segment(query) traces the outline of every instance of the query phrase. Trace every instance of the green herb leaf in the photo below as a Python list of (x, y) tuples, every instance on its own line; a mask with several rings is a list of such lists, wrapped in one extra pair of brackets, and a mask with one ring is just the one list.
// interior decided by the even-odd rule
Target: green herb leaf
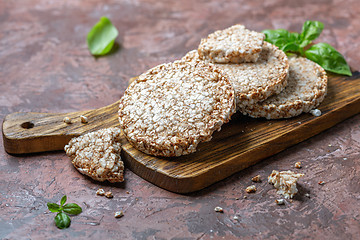
[(294, 42), (291, 42), (285, 45), (281, 48), (279, 49), (285, 52), (299, 52), (300, 50), (300, 48), (298, 44)]
[(276, 30), (265, 30), (262, 32), (266, 35), (265, 41), (269, 42), (275, 45), (281, 50), (285, 52), (289, 51), (294, 52), (299, 52), (300, 50), (299, 43), (299, 34), (295, 32), (291, 33), (286, 30), (282, 29), (278, 29)]
[(319, 43), (314, 45), (305, 52), (306, 57), (311, 60), (317, 63), (321, 66), (326, 70), (332, 72), (349, 76), (352, 76), (351, 70), (343, 56), (330, 45), (326, 43)]
[(58, 213), (55, 217), (55, 223), (57, 227), (61, 229), (68, 228), (70, 225), (71, 221), (70, 217), (66, 214), (62, 212), (60, 213)]
[(61, 210), (61, 208), (58, 204), (54, 203), (47, 203), (48, 209), (52, 212), (60, 212)]
[(302, 31), (300, 35), (301, 43), (301, 45), (300, 45), (302, 48), (306, 46), (312, 42), (314, 40), (319, 37), (324, 27), (324, 24), (318, 21), (306, 21), (303, 25)]
[(264, 30), (263, 32), (265, 35), (265, 41), (266, 41), (275, 45), (281, 49), (284, 46), (290, 42), (290, 34), (287, 30), (283, 29), (278, 29), (276, 30)]
[(78, 205), (74, 203), (70, 203), (63, 206), (63, 211), (69, 214), (76, 215), (81, 213), (82, 212), (82, 208)]
[(67, 200), (67, 196), (65, 194), (61, 199), (60, 203), (62, 207), (64, 205)]
[(110, 52), (114, 44), (115, 40), (118, 35), (118, 31), (107, 17), (101, 17), (98, 23), (96, 23), (90, 31), (87, 36), (87, 41), (88, 47), (92, 55), (104, 55)]

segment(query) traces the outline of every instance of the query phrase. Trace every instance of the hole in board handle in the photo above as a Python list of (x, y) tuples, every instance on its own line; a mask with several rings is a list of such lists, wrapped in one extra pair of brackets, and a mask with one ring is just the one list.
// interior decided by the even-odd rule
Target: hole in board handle
[(25, 129), (29, 129), (34, 127), (34, 124), (31, 122), (25, 122), (20, 125), (20, 126)]

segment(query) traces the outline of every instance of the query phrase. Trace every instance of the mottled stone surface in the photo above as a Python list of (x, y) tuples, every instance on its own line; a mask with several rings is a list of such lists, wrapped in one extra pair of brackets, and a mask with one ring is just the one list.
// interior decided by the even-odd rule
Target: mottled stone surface
[[(145, 181), (128, 170), (125, 183), (110, 185), (95, 182), (77, 172), (63, 152), (46, 153), (21, 156), (10, 156), (0, 147), (0, 239), (42, 239), (46, 238), (97, 239), (272, 239), (359, 239), (360, 228), (360, 114), (314, 137), (282, 152), (201, 191), (186, 195), (175, 194), (159, 188)], [(257, 1), (154, 1), (94, 1), (69, 0), (59, 1), (36, 0), (22, 1), (0, 0), (0, 118), (14, 111), (64, 112), (98, 108), (114, 102), (122, 95), (127, 85), (127, 80), (158, 64), (178, 59), (188, 51), (196, 48), (201, 38), (214, 31), (239, 23), (258, 31), (268, 28), (284, 28), (300, 32), (303, 21), (310, 19), (324, 21), (325, 29), (319, 40), (330, 43), (344, 55), (355, 71), (360, 69), (360, 8), (358, 0), (287, 1), (283, 0)], [(300, 180), (299, 194), (292, 202), (279, 206), (273, 201), (278, 198), (274, 188), (265, 181), (256, 184), (258, 192), (246, 195), (245, 188), (252, 184), (251, 177), (260, 174), (264, 179), (274, 170), (295, 170), (306, 175)], [(86, 35), (93, 24), (103, 15), (108, 16), (119, 30), (119, 49), (109, 56), (96, 59), (89, 54), (86, 44)], [(75, 202), (82, 206), (83, 213), (73, 217), (71, 227), (65, 230), (58, 230), (53, 223), (54, 214), (48, 211), (46, 205), (48, 201), (59, 201), (63, 194), (67, 194), (69, 202)], [(109, 199), (96, 195), (96, 190), (101, 187), (114, 193), (114, 199)], [(115, 220), (114, 213), (123, 210), (125, 216)], [(294, 163), (302, 161), (302, 169), (294, 169)], [(224, 213), (214, 212), (216, 206), (223, 207)], [(318, 181), (324, 181), (325, 185), (319, 185)], [(304, 196), (309, 192), (310, 198)]]

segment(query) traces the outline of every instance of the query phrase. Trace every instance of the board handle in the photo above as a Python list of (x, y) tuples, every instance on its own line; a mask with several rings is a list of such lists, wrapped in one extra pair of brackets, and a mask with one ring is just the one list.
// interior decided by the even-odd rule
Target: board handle
[[(73, 138), (88, 132), (95, 131), (102, 128), (113, 127), (119, 126), (117, 114), (119, 101), (102, 108), (91, 110), (68, 113), (41, 113), (27, 112), (29, 113), (19, 112), (13, 113), (8, 115), (4, 118), (2, 128), (4, 147), (7, 153), (18, 154), (63, 150), (64, 146)], [(82, 123), (80, 117), (81, 115), (85, 116), (89, 122), (86, 123)], [(70, 124), (64, 122), (64, 117), (68, 117), (72, 120)]]

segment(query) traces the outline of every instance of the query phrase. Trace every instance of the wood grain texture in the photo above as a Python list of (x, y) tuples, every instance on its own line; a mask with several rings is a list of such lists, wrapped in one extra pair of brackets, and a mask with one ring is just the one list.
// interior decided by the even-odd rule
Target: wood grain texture
[[(122, 138), (123, 158), (128, 168), (143, 178), (161, 187), (174, 192), (183, 193), (196, 191), (225, 178), (266, 158), (325, 130), (351, 116), (360, 112), (360, 73), (356, 71), (352, 77), (346, 77), (330, 75), (328, 93), (324, 101), (318, 108), (323, 112), (319, 118), (307, 113), (291, 119), (276, 120), (254, 119), (236, 113), (228, 124), (224, 125), (221, 131), (214, 133), (213, 138), (210, 142), (199, 144), (197, 152), (189, 155), (172, 158), (164, 158), (151, 156), (138, 151), (130, 145), (124, 136)], [(108, 106), (94, 110), (62, 114), (26, 113), (14, 113), (9, 115), (4, 119), (3, 126), (4, 146), (7, 152), (16, 154), (56, 150), (61, 150), (68, 141), (73, 137), (102, 128), (118, 126), (117, 112), (118, 108), (118, 102)], [(90, 121), (86, 124), (80, 123), (80, 115), (87, 116)], [(62, 121), (65, 115), (73, 119), (73, 124), (67, 124)]]

